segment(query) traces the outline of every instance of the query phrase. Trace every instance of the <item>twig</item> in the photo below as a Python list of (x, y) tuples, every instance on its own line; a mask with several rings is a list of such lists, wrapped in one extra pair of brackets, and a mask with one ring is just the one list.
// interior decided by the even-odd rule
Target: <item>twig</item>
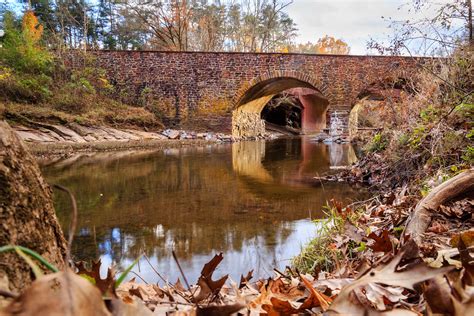
[(6, 298), (12, 298), (14, 299), (18, 297), (19, 295), (2, 289), (0, 289), (0, 296), (2, 296)]
[(172, 254), (175, 261), (177, 265), (185, 283), (189, 291), (191, 292), (191, 288), (184, 273), (178, 260), (175, 252), (172, 249)]
[(74, 196), (71, 192), (70, 190), (63, 186), (57, 184), (53, 184), (53, 187), (65, 192), (69, 195), (71, 201), (72, 209), (72, 214), (73, 216), (69, 226), (68, 244), (67, 248), (66, 259), (68, 265), (71, 261), (71, 253), (72, 245), (76, 228), (77, 224), (77, 205), (76, 200)]
[(129, 272), (135, 275), (139, 278), (146, 284), (148, 285), (149, 283), (137, 273), (133, 271), (131, 271)]
[(166, 285), (173, 289), (176, 293), (184, 299), (189, 302), (191, 302), (186, 296), (181, 294), (175, 286), (170, 283), (154, 268), (146, 254), (143, 255), (143, 256), (152, 269), (165, 284)]
[(280, 271), (276, 268), (273, 269), (273, 270), (285, 278), (289, 280), (291, 280), (291, 278), (282, 272)]
[(152, 269), (158, 276), (166, 285), (172, 285), (157, 271), (151, 263), (149, 259), (145, 253), (143, 256), (148, 263)]

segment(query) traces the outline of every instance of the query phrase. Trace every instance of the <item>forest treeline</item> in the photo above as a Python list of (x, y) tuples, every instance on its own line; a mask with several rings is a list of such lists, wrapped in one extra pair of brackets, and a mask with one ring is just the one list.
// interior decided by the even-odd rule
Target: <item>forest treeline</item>
[(317, 42), (296, 45), (294, 41), (297, 35), (297, 25), (285, 10), (293, 1), (279, 0), (234, 0), (230, 1), (184, 0), (163, 1), (159, 0), (100, 0), (96, 1), (90, 0), (69, 1), (59, 0), (19, 0), (10, 6), (4, 5), (1, 9), (4, 20), (15, 20), (19, 25), (18, 11), (33, 11), (44, 30), (45, 45), (51, 48), (130, 50), (202, 51), (277, 52), (330, 53), (345, 54), (349, 52), (348, 45), (343, 41), (327, 36)]

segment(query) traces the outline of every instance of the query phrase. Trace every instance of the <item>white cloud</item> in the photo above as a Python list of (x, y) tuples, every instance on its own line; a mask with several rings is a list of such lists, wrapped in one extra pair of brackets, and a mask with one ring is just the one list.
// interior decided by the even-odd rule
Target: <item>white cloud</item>
[[(404, 20), (415, 17), (428, 16), (433, 12), (433, 8), (426, 8), (421, 12), (416, 13), (408, 11), (410, 7), (406, 4), (411, 0), (295, 0), (287, 9), (289, 14), (298, 25), (299, 33), (297, 40), (298, 44), (310, 41), (315, 42), (326, 34), (338, 38), (345, 40), (351, 48), (351, 54), (367, 54), (366, 43), (371, 37), (375, 39), (380, 40), (387, 38), (391, 31), (388, 27), (389, 22), (381, 17), (390, 18), (397, 20)], [(449, 0), (439, 0), (439, 2), (449, 2)]]

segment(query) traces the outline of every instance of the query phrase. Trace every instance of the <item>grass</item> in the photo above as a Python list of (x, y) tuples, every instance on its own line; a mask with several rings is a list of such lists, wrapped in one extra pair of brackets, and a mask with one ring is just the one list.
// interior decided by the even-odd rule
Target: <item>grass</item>
[(334, 243), (334, 236), (344, 234), (346, 220), (347, 222), (356, 223), (360, 216), (360, 212), (347, 208), (343, 209), (340, 203), (334, 201), (332, 206), (328, 204), (323, 210), (327, 218), (315, 220), (316, 228), (316, 237), (303, 247), (299, 255), (293, 258), (292, 262), (292, 266), (297, 269), (302, 273), (316, 274), (319, 271), (331, 271), (336, 267), (337, 261), (341, 260), (345, 255), (341, 249), (338, 249)]
[(33, 121), (53, 123), (56, 124), (63, 124), (75, 122), (84, 125), (100, 125), (119, 126), (122, 128), (132, 127), (158, 129), (164, 128), (162, 122), (152, 113), (143, 108), (129, 106), (116, 102), (112, 100), (102, 99), (100, 103), (92, 105), (85, 110), (78, 113), (71, 113), (60, 109), (49, 103), (31, 104), (12, 102), (0, 102), (0, 118), (4, 117), (15, 124), (15, 117), (25, 117)]

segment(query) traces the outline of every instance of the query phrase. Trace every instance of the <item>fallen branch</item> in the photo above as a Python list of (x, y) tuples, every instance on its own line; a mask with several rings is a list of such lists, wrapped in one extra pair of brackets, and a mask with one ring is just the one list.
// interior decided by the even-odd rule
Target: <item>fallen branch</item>
[(431, 222), (432, 214), (438, 210), (439, 206), (453, 199), (469, 192), (474, 192), (474, 168), (461, 173), (445, 182), (435, 188), (424, 198), (419, 202), (414, 211), (405, 231), (405, 236), (409, 236), (419, 245), (421, 242), (421, 236), (428, 228)]

